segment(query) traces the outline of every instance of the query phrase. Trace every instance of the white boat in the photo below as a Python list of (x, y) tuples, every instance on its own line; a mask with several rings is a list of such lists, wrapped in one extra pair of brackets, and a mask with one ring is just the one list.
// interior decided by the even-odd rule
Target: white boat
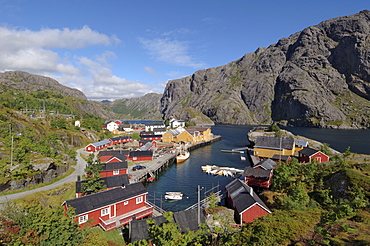
[(165, 197), (165, 199), (170, 200), (181, 200), (183, 195), (181, 192), (166, 192)]
[(180, 163), (185, 161), (190, 157), (190, 153), (188, 151), (182, 150), (178, 156), (176, 156), (176, 163)]

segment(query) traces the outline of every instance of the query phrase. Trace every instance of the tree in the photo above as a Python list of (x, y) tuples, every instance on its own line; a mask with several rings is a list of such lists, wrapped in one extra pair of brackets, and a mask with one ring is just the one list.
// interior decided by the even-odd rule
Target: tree
[(72, 220), (73, 210), (69, 211), (66, 215), (62, 206), (51, 206), (36, 199), (31, 199), (22, 205), (17, 205), (13, 203), (7, 203), (0, 212), (1, 221), (0, 222), (4, 233), (1, 234), (2, 243), (5, 245), (80, 245), (83, 241), (87, 231), (79, 228), (77, 223)]
[(99, 160), (93, 161), (91, 155), (89, 155), (88, 165), (85, 169), (86, 175), (86, 179), (84, 183), (82, 183), (81, 188), (82, 193), (96, 193), (107, 187), (103, 184), (100, 173), (102, 170), (102, 166)]

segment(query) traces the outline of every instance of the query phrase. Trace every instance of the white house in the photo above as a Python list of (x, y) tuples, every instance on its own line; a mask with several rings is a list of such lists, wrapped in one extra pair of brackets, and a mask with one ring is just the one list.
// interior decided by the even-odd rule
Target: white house
[(169, 122), (170, 124), (170, 128), (176, 128), (182, 126), (180, 127), (185, 127), (185, 121), (181, 120), (177, 120), (173, 118), (172, 119), (171, 118)]
[(155, 131), (157, 129), (161, 129), (165, 128), (165, 124), (163, 122), (161, 123), (146, 123), (145, 126), (145, 131)]
[(115, 121), (110, 122), (106, 125), (106, 129), (110, 131), (111, 132), (119, 128), (119, 126), (123, 123), (117, 120)]

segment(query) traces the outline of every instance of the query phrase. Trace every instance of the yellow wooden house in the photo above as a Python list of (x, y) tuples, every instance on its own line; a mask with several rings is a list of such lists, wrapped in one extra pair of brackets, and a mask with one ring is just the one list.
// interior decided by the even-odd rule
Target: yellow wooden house
[(193, 139), (193, 143), (197, 143), (204, 142), (211, 140), (212, 137), (211, 128), (207, 127), (199, 127), (194, 126), (186, 128), (186, 132), (187, 131), (192, 135)]
[(167, 130), (162, 136), (162, 142), (167, 143), (175, 142), (176, 143), (183, 143), (188, 144), (186, 143), (194, 144), (206, 141), (209, 141), (212, 137), (211, 129), (210, 128), (200, 127), (189, 127), (186, 129), (179, 127), (180, 128)]
[(254, 155), (261, 158), (271, 158), (275, 155), (288, 156), (293, 156), (295, 152), (295, 142), (294, 138), (286, 137), (273, 137), (259, 136), (256, 140), (254, 147)]

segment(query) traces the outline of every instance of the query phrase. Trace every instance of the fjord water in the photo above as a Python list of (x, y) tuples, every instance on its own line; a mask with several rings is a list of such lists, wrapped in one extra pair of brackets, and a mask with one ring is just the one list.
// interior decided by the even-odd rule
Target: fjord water
[[(193, 150), (189, 159), (183, 163), (177, 164), (173, 164), (161, 174), (155, 182), (148, 184), (147, 188), (149, 193), (148, 199), (152, 202), (155, 200), (155, 204), (167, 211), (180, 211), (196, 203), (198, 199), (198, 184), (201, 188), (201, 198), (204, 198), (206, 192), (219, 185), (219, 189), (224, 190), (224, 186), (234, 178), (228, 177), (209, 175), (202, 171), (201, 166), (210, 164), (219, 166), (234, 167), (239, 169), (243, 169), (250, 164), (248, 160), (242, 161), (239, 154), (224, 153), (220, 150), (229, 150), (244, 147), (249, 144), (246, 133), (255, 126), (244, 125), (240, 126), (228, 125), (218, 125), (212, 127), (212, 132), (216, 135), (221, 135), (223, 139), (210, 145)], [(304, 136), (322, 142), (327, 143), (333, 148), (343, 153), (349, 145), (351, 148), (351, 152), (357, 153), (370, 154), (369, 142), (370, 138), (370, 130), (339, 130), (296, 127), (297, 128), (284, 127), (294, 134)], [(183, 199), (178, 201), (164, 201), (164, 194), (168, 191), (177, 191), (185, 193)]]

